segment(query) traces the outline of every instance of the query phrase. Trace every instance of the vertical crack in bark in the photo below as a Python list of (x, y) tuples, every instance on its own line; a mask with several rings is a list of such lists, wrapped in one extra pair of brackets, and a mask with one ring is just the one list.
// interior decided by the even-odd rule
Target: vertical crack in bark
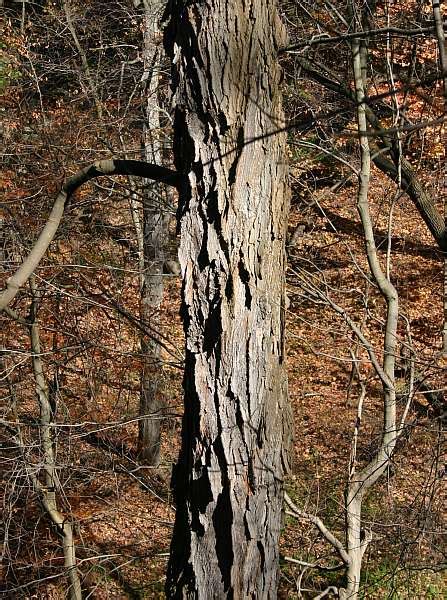
[(251, 310), (252, 302), (252, 295), (250, 289), (250, 274), (245, 265), (242, 251), (240, 249), (240, 259), (238, 265), (239, 276), (245, 288), (245, 305), (248, 310)]
[(231, 586), (231, 572), (234, 559), (232, 534), (233, 516), (231, 497), (231, 483), (229, 480), (227, 464), (228, 460), (226, 456), (221, 437), (218, 437), (213, 446), (221, 468), (222, 486), (222, 492), (218, 495), (212, 518), (216, 535), (215, 547), (219, 567), (222, 577), (225, 593), (228, 594)]
[(236, 141), (236, 145), (233, 152), (234, 154), (234, 158), (232, 163), (229, 169), (228, 178), (228, 183), (231, 187), (236, 182), (237, 167), (239, 162), (245, 145), (244, 134), (244, 127), (240, 126), (238, 129)]
[(220, 362), (220, 343), (222, 331), (221, 302), (220, 294), (216, 293), (211, 301), (210, 311), (205, 321), (204, 330), (204, 336), (203, 349), (207, 354), (209, 358), (214, 351), (214, 357), (217, 366), (216, 379), (218, 378), (218, 370)]

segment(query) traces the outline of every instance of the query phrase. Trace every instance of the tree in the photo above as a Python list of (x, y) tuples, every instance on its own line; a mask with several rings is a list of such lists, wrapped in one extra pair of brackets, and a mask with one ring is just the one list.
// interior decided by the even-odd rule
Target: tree
[[(404, 131), (436, 125), (443, 127), (443, 105), (430, 102), (430, 94), (438, 95), (434, 84), (440, 79), (445, 85), (445, 66), (447, 61), (441, 11), (438, 0), (432, 1), (433, 21), (426, 20), (420, 5), (406, 7), (418, 25), (414, 30), (405, 28), (408, 16), (404, 11), (396, 15), (387, 7), (383, 8), (375, 2), (367, 2), (359, 7), (354, 1), (347, 11), (344, 7), (330, 7), (329, 17), (341, 27), (346, 27), (351, 18), (349, 14), (358, 11), (362, 16), (362, 39), (366, 40), (364, 51), (365, 75), (376, 91), (370, 93), (365, 109), (372, 149), (372, 161), (376, 167), (398, 184), (401, 190), (408, 195), (435, 240), (444, 262), (444, 320), (442, 353), (446, 354), (447, 342), (447, 295), (446, 278), (447, 226), (445, 218), (445, 207), (440, 208), (438, 195), (427, 189), (417, 169), (407, 157), (413, 143), (403, 139)], [(350, 78), (346, 72), (342, 77), (337, 73), (338, 67), (318, 50), (318, 45), (331, 43), (332, 25), (316, 16), (316, 20), (327, 34), (312, 36), (314, 43), (306, 46), (306, 41), (290, 46), (289, 51), (302, 50), (296, 57), (296, 62), (310, 80), (314, 81), (331, 93), (335, 92), (343, 100), (356, 103), (355, 93), (345, 82)], [(430, 117), (423, 123), (414, 125), (407, 117), (408, 100), (415, 92), (428, 106), (423, 116)], [(432, 50), (433, 65), (425, 65), (423, 42), (430, 38), (436, 38), (438, 49), (437, 54)], [(406, 41), (397, 49), (392, 42), (392, 34), (401, 35)], [(348, 42), (353, 39), (354, 31), (339, 35), (338, 42)], [(370, 58), (368, 46), (373, 42), (377, 46), (375, 62)], [(428, 94), (417, 87), (431, 84), (432, 88)], [(387, 91), (383, 93), (375, 93), (386, 81)], [(309, 13), (304, 11), (304, 22), (309, 26)], [(392, 116), (394, 127), (388, 127), (385, 123)], [(382, 36), (386, 39), (386, 47), (379, 47)], [(377, 56), (383, 59), (377, 66)], [(404, 95), (398, 100), (399, 91)], [(379, 24), (388, 24), (381, 28)], [(397, 24), (401, 27), (390, 26)]]
[(166, 587), (167, 597), (210, 598), (210, 589), (215, 598), (274, 598), (278, 581), (278, 543), (281, 520), (283, 476), (287, 469), (290, 426), (284, 355), (284, 249), (288, 202), (284, 154), (285, 138), (279, 86), (281, 75), (276, 56), (279, 46), (285, 42), (283, 30), (274, 6), (263, 0), (247, 5), (239, 0), (187, 3), (175, 0), (167, 8), (166, 46), (174, 65), (175, 140), (174, 147), (176, 168), (186, 176), (179, 196), (180, 260), (183, 277), (183, 316), (186, 338), (184, 387), (185, 401), (181, 453), (172, 478), (177, 508)]
[(283, 28), (275, 10), (264, 0), (259, 0), (248, 8), (239, 0), (217, 0), (210, 5), (172, 1), (167, 10), (166, 46), (174, 62), (175, 105), (174, 140), (177, 173), (143, 162), (124, 160), (99, 161), (66, 181), (42, 233), (25, 263), (8, 281), (7, 289), (0, 298), (0, 310), (6, 307), (39, 263), (55, 234), (67, 202), (80, 185), (99, 176), (119, 174), (147, 177), (179, 188), (180, 258), (183, 276), (183, 316), (186, 336), (185, 403), (181, 453), (173, 478), (177, 511), (168, 572), (167, 593), (170, 598), (191, 595), (206, 598), (212, 588), (216, 597), (242, 597), (273, 598), (276, 594), (284, 475), (287, 470), (291, 423), (287, 395), (284, 343), (285, 232), (288, 212), (287, 175), (284, 163), (285, 134), (279, 87), (281, 75), (276, 56), (279, 46), (285, 42)]
[[(170, 197), (166, 187), (147, 180), (141, 189), (142, 203), (142, 212), (138, 206), (138, 200), (132, 199), (132, 213), (138, 241), (141, 276), (140, 284), (141, 288), (140, 315), (142, 321), (149, 324), (152, 330), (160, 331), (160, 314), (164, 285), (165, 250), (169, 220), (168, 206)], [(158, 0), (142, 2), (135, 0), (134, 5), (142, 10), (143, 110), (144, 115), (142, 159), (154, 163), (163, 165), (166, 153), (163, 138), (161, 113), (162, 55), (162, 35), (159, 29), (159, 23), (162, 13), (162, 3)], [(138, 443), (138, 452), (140, 459), (154, 466), (158, 465), (160, 457), (161, 419), (164, 407), (160, 391), (160, 343), (155, 337), (149, 338), (143, 333), (141, 339), (142, 364), (140, 388), (140, 413)]]
[[(295, 260), (295, 274), (300, 286), (299, 293), (309, 301), (330, 308), (343, 319), (355, 341), (343, 360), (353, 361), (347, 397), (353, 381), (359, 388), (344, 499), (340, 499), (342, 536), (336, 537), (319, 517), (300, 508), (287, 496), (288, 514), (314, 525), (339, 556), (341, 563), (328, 566), (318, 560), (302, 562), (303, 570), (299, 579), (300, 585), (305, 569), (345, 570), (345, 581), (329, 587), (318, 598), (334, 591), (341, 598), (358, 598), (366, 548), (371, 547), (371, 556), (377, 557), (370, 545), (377, 526), (370, 518), (368, 524), (364, 516), (366, 500), (386, 472), (392, 476), (398, 458), (396, 450), (403, 451), (415, 422), (412, 412), (418, 391), (432, 406), (443, 403), (442, 386), (419, 387), (425, 376), (418, 370), (426, 368), (412, 336), (410, 309), (405, 302), (406, 292), (396, 265), (398, 261), (394, 233), (404, 236), (397, 226), (405, 222), (396, 217), (399, 202), (406, 191), (442, 251), (446, 249), (446, 232), (444, 220), (426, 183), (404, 154), (413, 158), (412, 150), (423, 153), (405, 134), (414, 127), (411, 103), (418, 96), (412, 86), (422, 86), (437, 80), (434, 69), (425, 82), (416, 66), (419, 35), (434, 34), (434, 28), (417, 28), (413, 31), (391, 26), (389, 6), (380, 7), (374, 3), (352, 3), (345, 15), (342, 6), (331, 6), (330, 18), (316, 11), (311, 21), (307, 10), (303, 9), (303, 21), (315, 32), (314, 47), (306, 41), (313, 36), (308, 31), (307, 40), (292, 46), (295, 51), (302, 49), (294, 58), (305, 75), (303, 85), (313, 89), (310, 80), (327, 89), (325, 101), (318, 95), (318, 109), (324, 108), (311, 123), (313, 138), (296, 140), (296, 144), (330, 157), (339, 175), (347, 166), (351, 172), (341, 185), (355, 174), (358, 180), (357, 207), (361, 225), (354, 225), (365, 244), (364, 257), (360, 260), (346, 247), (364, 282), (363, 302), (365, 307), (364, 319), (353, 319), (351, 311), (334, 298), (342, 293), (342, 286), (330, 279), (330, 256), (321, 254), (316, 265), (302, 256)], [(388, 192), (390, 207), (387, 212), (383, 203), (378, 206), (373, 189), (381, 175), (371, 168), (373, 164), (398, 184), (394, 192)], [(323, 50), (335, 42), (345, 42), (346, 51), (351, 53), (352, 72), (339, 73), (349, 61), (340, 61), (340, 54)], [(335, 239), (341, 232), (336, 225), (337, 215), (328, 215), (315, 197), (318, 216), (323, 216)], [(378, 296), (380, 329), (371, 330), (372, 319), (369, 293)], [(381, 408), (377, 404), (371, 412), (371, 380), (380, 382)], [(374, 420), (374, 441), (365, 453), (365, 433), (372, 415)], [(410, 67), (393, 72), (404, 59), (407, 48), (412, 50)], [(329, 147), (330, 136), (343, 131), (349, 141), (343, 154), (343, 142), (336, 138)], [(357, 118), (354, 135), (345, 131), (353, 113)], [(329, 203), (331, 194), (340, 185), (339, 180), (321, 196)], [(405, 44), (394, 39), (393, 34), (409, 37)], [(342, 241), (328, 238), (323, 241), (329, 247)], [(354, 285), (344, 280), (343, 286), (350, 287), (349, 297), (351, 302)], [(349, 203), (349, 197), (340, 195), (339, 205)], [(359, 138), (357, 159), (353, 140), (354, 136)], [(403, 291), (403, 308), (398, 308), (399, 294)], [(336, 355), (345, 343), (340, 335)], [(331, 355), (329, 342), (321, 354)], [(342, 32), (333, 30), (333, 22), (337, 22)], [(363, 271), (366, 257), (370, 273)], [(442, 392), (430, 398), (425, 392)], [(320, 36), (321, 28), (326, 28), (328, 34)], [(398, 15), (404, 26), (406, 17)], [(378, 225), (379, 219), (383, 228), (379, 234)], [(394, 558), (399, 569), (403, 565)], [(299, 95), (303, 86), (296, 86)], [(387, 500), (380, 497), (381, 506)], [(325, 503), (319, 494), (318, 502)], [(432, 52), (433, 65), (436, 54)], [(338, 433), (344, 428), (339, 424)]]

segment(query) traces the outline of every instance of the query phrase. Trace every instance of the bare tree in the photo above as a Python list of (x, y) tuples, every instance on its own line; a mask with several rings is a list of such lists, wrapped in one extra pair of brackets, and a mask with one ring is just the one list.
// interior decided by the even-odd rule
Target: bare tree
[[(49, 390), (43, 367), (42, 352), (37, 316), (39, 304), (39, 295), (34, 276), (30, 277), (31, 302), (29, 318), (23, 319), (11, 310), (7, 310), (9, 316), (15, 321), (26, 327), (29, 333), (31, 350), (31, 358), (40, 415), (39, 424), (39, 443), (37, 449), (39, 456), (30, 461), (27, 456), (27, 450), (21, 426), (17, 414), (17, 407), (13, 401), (13, 419), (8, 426), (13, 435), (12, 440), (17, 446), (22, 456), (27, 476), (30, 480), (35, 493), (42, 504), (48, 516), (62, 540), (64, 560), (64, 565), (69, 580), (68, 595), (71, 600), (82, 600), (81, 584), (77, 566), (73, 527), (70, 517), (62, 512), (58, 505), (58, 496), (61, 492), (61, 488), (57, 470), (54, 435), (54, 411), (52, 407)], [(5, 376), (8, 380), (12, 397), (16, 397), (13, 388), (9, 381), (8, 370), (4, 369)], [(2, 360), (2, 367), (6, 366)]]
[[(365, 71), (369, 80), (369, 89), (375, 90), (386, 82), (387, 91), (380, 93), (367, 92), (365, 107), (372, 163), (394, 181), (409, 197), (431, 233), (443, 258), (447, 250), (447, 225), (436, 194), (424, 184), (423, 176), (408, 157), (409, 143), (408, 138), (412, 132), (436, 124), (441, 130), (445, 129), (444, 118), (433, 106), (434, 118), (421, 123), (413, 123), (407, 116), (407, 99), (412, 94), (419, 95), (430, 108), (429, 94), (419, 91), (419, 86), (433, 86), (439, 78), (436, 64), (426, 69), (419, 67), (418, 51), (426, 40), (437, 38), (439, 47), (443, 47), (441, 10), (434, 7), (434, 21), (424, 21), (420, 7), (415, 9), (420, 23), (417, 28), (395, 27), (386, 8), (382, 12), (379, 22), (385, 21), (386, 27), (375, 26), (377, 15), (377, 3), (368, 1), (362, 8), (363, 20), (361, 38), (365, 43), (364, 58), (366, 62)], [(305, 41), (294, 44), (282, 50), (291, 52), (301, 72), (309, 79), (326, 89), (329, 97), (338, 94), (338, 107), (332, 114), (330, 110), (327, 115), (329, 122), (327, 132), (331, 135), (332, 119), (335, 123), (335, 133), (339, 134), (340, 123), (344, 123), (344, 112), (350, 110), (349, 104), (356, 104), (355, 92), (346, 82), (349, 77), (348, 72), (343, 75), (339, 72), (339, 65), (332, 64), (330, 57), (324, 50), (336, 42), (343, 44), (346, 52), (355, 32), (349, 31), (338, 36), (333, 34), (330, 22), (335, 21), (341, 27), (348, 27), (350, 20), (345, 8), (330, 3), (327, 22), (317, 17), (315, 21), (323, 34), (310, 36), (310, 42)], [(387, 50), (393, 35), (400, 36), (405, 42), (399, 52), (403, 53), (408, 48), (405, 59), (409, 64), (404, 68), (393, 63), (389, 56), (397, 54), (397, 49)], [(379, 66), (369, 59), (369, 47), (373, 45), (383, 60)], [(308, 27), (311, 22), (304, 12), (303, 25)], [(442, 79), (442, 51), (438, 51), (439, 62)], [(385, 119), (392, 117), (393, 127), (385, 125)], [(403, 99), (397, 103), (396, 97), (399, 90), (403, 95)], [(405, 24), (399, 15), (400, 25)], [(323, 114), (320, 123), (327, 117)], [(346, 56), (345, 64), (349, 64)], [(409, 135), (404, 139), (406, 131)]]
[[(436, 204), (436, 198), (425, 186), (421, 177), (404, 154), (407, 149), (405, 137), (406, 126), (411, 131), (413, 124), (405, 114), (405, 101), (396, 98), (397, 90), (412, 93), (413, 89), (401, 74), (399, 81), (395, 80), (391, 48), (396, 30), (390, 22), (382, 29), (373, 25), (375, 3), (360, 4), (352, 3), (347, 17), (341, 7), (328, 2), (328, 21), (318, 15), (308, 26), (327, 32), (291, 46), (294, 60), (303, 79), (307, 77), (327, 90), (328, 100), (336, 105), (315, 108), (316, 118), (297, 125), (312, 131), (313, 139), (296, 139), (296, 145), (329, 157), (337, 171), (343, 170), (342, 181), (352, 180), (352, 172), (358, 178), (357, 209), (361, 224), (356, 230), (364, 241), (369, 273), (363, 273), (357, 257), (351, 256), (353, 268), (364, 276), (366, 286), (372, 286), (382, 295), (380, 341), (383, 345), (379, 347), (379, 332), (365, 333), (371, 325), (371, 313), (365, 296), (365, 314), (362, 324), (333, 298), (339, 291), (326, 281), (324, 271), (329, 266), (317, 266), (303, 256), (295, 259), (300, 264), (309, 262), (309, 269), (293, 271), (307, 300), (331, 309), (345, 321), (362, 352), (363, 360), (354, 351), (347, 360), (352, 360), (352, 377), (357, 380), (359, 391), (353, 430), (350, 462), (344, 499), (341, 503), (344, 523), (336, 533), (320, 518), (286, 495), (287, 514), (312, 524), (326, 542), (330, 544), (340, 559), (336, 564), (327, 564), (325, 560), (306, 561), (285, 557), (302, 568), (297, 584), (300, 591), (304, 570), (317, 569), (321, 572), (342, 570), (346, 573), (345, 582), (329, 586), (315, 597), (319, 598), (335, 592), (340, 598), (357, 598), (360, 592), (361, 575), (366, 574), (365, 553), (370, 547), (370, 560), (378, 558), (370, 544), (374, 537), (374, 524), (365, 522), (364, 510), (366, 501), (385, 474), (393, 472), (396, 450), (403, 447), (414, 423), (411, 410), (419, 382), (425, 379), (417, 371), (409, 319), (398, 311), (397, 274), (392, 267), (393, 210), (403, 191), (407, 193), (428, 226), (441, 252), (446, 248), (446, 230), (443, 217)], [(381, 231), (382, 249), (379, 248), (379, 235), (373, 224), (370, 184), (373, 164), (397, 183), (397, 190), (392, 194), (385, 235)], [(376, 437), (366, 455), (359, 450), (364, 432), (365, 407), (373, 377), (379, 383), (382, 408), (375, 416)], [(353, 85), (345, 84), (352, 74), (342, 77), (327, 48), (334, 42), (343, 43), (351, 55)], [(324, 217), (328, 227), (337, 235), (337, 229), (316, 198), (310, 197), (309, 204), (313, 203), (317, 214)], [(433, 37), (434, 29), (432, 25), (425, 32), (398, 30), (399, 35), (415, 35), (414, 56), (418, 34)], [(339, 135), (343, 131), (348, 139), (345, 154), (339, 140), (332, 146), (329, 140), (331, 134)], [(399, 392), (398, 373), (402, 373), (404, 363), (407, 380), (404, 393)], [(346, 131), (346, 126), (352, 117), (351, 106), (355, 107), (356, 131)], [(424, 390), (424, 401), (443, 404), (442, 383), (439, 397), (429, 399)], [(361, 375), (362, 365), (366, 359), (374, 375)], [(385, 68), (382, 81), (374, 70), (380, 72), (379, 47)], [(340, 186), (339, 180), (324, 191), (330, 197)], [(331, 20), (346, 28), (345, 33), (332, 30)], [(379, 93), (376, 88), (385, 80), (388, 92)], [(356, 161), (354, 138), (358, 138), (359, 167)], [(300, 233), (299, 224), (291, 238), (291, 247)], [(426, 386), (426, 392), (438, 391), (438, 386)], [(405, 324), (406, 339), (397, 329)], [(392, 118), (392, 123), (383, 124), (384, 115)], [(368, 59), (368, 46), (373, 48)], [(350, 172), (346, 177), (346, 166)]]
[[(156, 330), (160, 328), (160, 317), (161, 303), (163, 299), (165, 251), (169, 221), (169, 196), (166, 187), (147, 182), (143, 191), (143, 216), (142, 220), (143, 260), (141, 310), (141, 318)], [(163, 58), (161, 43), (163, 37), (158, 24), (162, 14), (162, 4), (158, 1), (144, 2), (143, 27), (143, 73), (145, 113), (145, 119), (143, 135), (143, 160), (160, 165), (165, 162), (165, 146), (163, 137), (161, 113), (161, 93)], [(142, 459), (153, 465), (158, 465), (160, 450), (160, 434), (161, 418), (153, 418), (162, 416), (164, 403), (161, 398), (160, 345), (152, 339), (146, 339), (143, 335), (142, 342), (143, 365), (141, 379), (141, 389), (139, 435), (139, 452)]]

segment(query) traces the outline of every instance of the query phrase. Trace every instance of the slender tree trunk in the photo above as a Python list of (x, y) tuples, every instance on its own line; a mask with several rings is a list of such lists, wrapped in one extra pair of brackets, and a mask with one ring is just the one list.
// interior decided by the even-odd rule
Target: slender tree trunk
[[(91, 95), (93, 99), (99, 121), (101, 122), (103, 117), (103, 110), (100, 98), (99, 99), (97, 87), (90, 69), (87, 56), (79, 40), (73, 20), (71, 0), (63, 0), (62, 5), (66, 18), (68, 27), (79, 55), (81, 62), (81, 70), (87, 84), (86, 89), (84, 91), (87, 98)], [(81, 87), (83, 84), (82, 77), (81, 76), (80, 81)]]
[(172, 1), (167, 8), (166, 48), (173, 59), (175, 100), (174, 147), (177, 168), (187, 176), (180, 194), (178, 214), (181, 237), (179, 255), (183, 278), (182, 310), (186, 339), (184, 388), (185, 408), (180, 456), (172, 477), (177, 510), (166, 584), (167, 598), (275, 598), (278, 579), (278, 551), (283, 495), (283, 479), (288, 463), (290, 424), (284, 350), (284, 302), (285, 238), (288, 204), (287, 175), (284, 163), (285, 135), (280, 99), (280, 70), (276, 61), (277, 48), (286, 41), (273, 2), (258, 0), (246, 4), (240, 0)]
[[(36, 386), (36, 391), (39, 402), (40, 412), (40, 429), (42, 457), (41, 461), (44, 472), (44, 481), (43, 485), (34, 473), (30, 474), (35, 490), (40, 496), (41, 501), (50, 518), (61, 536), (64, 556), (64, 564), (70, 584), (68, 594), (69, 600), (81, 600), (82, 596), (80, 579), (76, 564), (75, 542), (73, 536), (73, 530), (70, 518), (61, 513), (58, 508), (56, 493), (59, 488), (59, 481), (57, 475), (52, 435), (53, 421), (53, 414), (49, 397), (49, 392), (42, 365), (39, 328), (37, 320), (37, 290), (35, 285), (34, 276), (30, 280), (30, 287), (33, 299), (31, 307), (30, 320), (31, 357)], [(20, 447), (24, 447), (23, 442)]]
[[(164, 186), (146, 180), (143, 196), (143, 271), (141, 297), (141, 318), (155, 329), (160, 326), (160, 309), (163, 298), (163, 278), (164, 250), (167, 226), (165, 210), (163, 206)], [(161, 56), (162, 48), (158, 23), (161, 16), (161, 0), (151, 0), (144, 3), (143, 31), (144, 97), (146, 112), (146, 119), (144, 131), (144, 140), (143, 159), (160, 165), (163, 161), (162, 144), (160, 136), (160, 116), (159, 95)], [(154, 466), (158, 465), (160, 457), (160, 433), (161, 417), (164, 406), (160, 393), (160, 348), (156, 341), (142, 337), (141, 347), (143, 362), (141, 385), (139, 436), (139, 454), (144, 461)]]
[[(440, 0), (433, 0), (432, 4), (438, 44), (439, 60), (443, 84), (444, 100), (444, 109), (447, 110), (447, 52), (445, 32), (447, 25), (447, 17), (441, 13)], [(444, 355), (447, 356), (447, 248), (443, 248), (445, 254), (444, 259), (443, 287), (444, 299), (443, 307), (444, 311), (443, 340), (443, 346), (442, 350)], [(444, 203), (444, 219), (445, 229), (447, 232), (447, 174), (446, 157), (444, 157), (443, 189)], [(445, 125), (444, 123), (443, 132), (445, 142)]]
[(398, 294), (390, 279), (389, 275), (384, 273), (378, 259), (368, 201), (371, 165), (371, 157), (368, 137), (363, 132), (367, 130), (365, 73), (366, 69), (365, 54), (362, 50), (363, 42), (356, 40), (352, 41), (353, 70), (357, 102), (357, 116), (361, 162), (357, 207), (362, 224), (365, 240), (365, 248), (371, 275), (385, 301), (386, 310), (383, 359), (382, 366), (375, 362), (374, 367), (382, 383), (383, 397), (383, 428), (379, 449), (371, 461), (361, 470), (357, 472), (354, 461), (346, 493), (346, 548), (348, 555), (348, 563), (346, 589), (340, 590), (340, 598), (356, 600), (359, 592), (363, 556), (371, 539), (371, 534), (362, 528), (362, 506), (363, 498), (388, 467), (401, 431), (396, 422), (395, 358), (397, 351)]

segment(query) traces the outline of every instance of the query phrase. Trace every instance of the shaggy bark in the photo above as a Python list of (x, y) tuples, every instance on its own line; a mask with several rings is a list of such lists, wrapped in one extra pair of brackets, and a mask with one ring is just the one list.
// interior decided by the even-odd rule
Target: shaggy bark
[(284, 157), (285, 136), (279, 89), (280, 75), (276, 57), (283, 30), (273, 5), (265, 0), (211, 0), (196, 2), (172, 1), (168, 7), (165, 43), (174, 64), (175, 120), (174, 149), (177, 169), (186, 175), (180, 194), (178, 214), (181, 237), (179, 255), (183, 278), (182, 311), (186, 337), (185, 400), (181, 453), (172, 478), (177, 509), (166, 586), (167, 598), (275, 598), (278, 579), (278, 546), (283, 495), (283, 477), (287, 468), (290, 427), (284, 352), (284, 295), (285, 237), (288, 203)]

